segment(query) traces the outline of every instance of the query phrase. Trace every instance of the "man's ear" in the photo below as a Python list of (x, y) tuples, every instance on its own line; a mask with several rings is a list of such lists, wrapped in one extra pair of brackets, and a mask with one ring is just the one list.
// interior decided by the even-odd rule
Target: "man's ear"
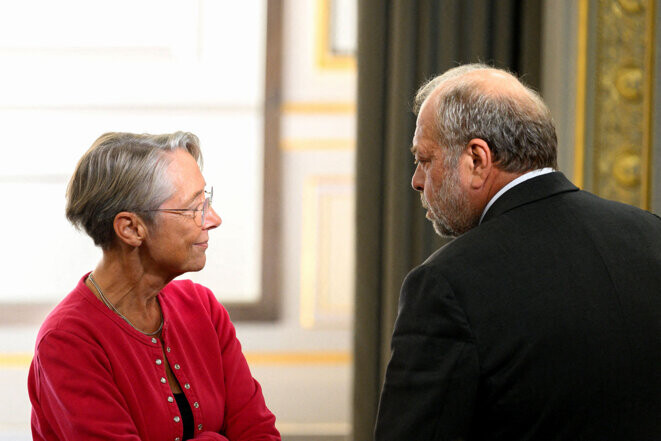
[(485, 140), (478, 138), (474, 138), (469, 141), (467, 148), (467, 153), (471, 159), (470, 172), (470, 182), (471, 188), (481, 188), (485, 183), (487, 178), (491, 172), (493, 167), (492, 153), (489, 146)]
[(137, 214), (130, 212), (120, 212), (114, 217), (113, 226), (118, 240), (132, 247), (139, 247), (145, 238), (147, 233), (146, 227), (143, 221)]

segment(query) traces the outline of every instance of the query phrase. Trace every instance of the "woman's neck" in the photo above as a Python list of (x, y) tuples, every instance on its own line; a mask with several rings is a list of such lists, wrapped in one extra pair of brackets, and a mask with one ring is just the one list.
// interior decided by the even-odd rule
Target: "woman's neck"
[(92, 273), (96, 286), (88, 279), (85, 283), (102, 302), (111, 304), (110, 309), (116, 310), (123, 316), (135, 327), (147, 333), (159, 327), (162, 319), (161, 311), (157, 296), (166, 284), (171, 280), (157, 274), (153, 274), (146, 270), (139, 260), (132, 256), (112, 251), (104, 250), (103, 257)]

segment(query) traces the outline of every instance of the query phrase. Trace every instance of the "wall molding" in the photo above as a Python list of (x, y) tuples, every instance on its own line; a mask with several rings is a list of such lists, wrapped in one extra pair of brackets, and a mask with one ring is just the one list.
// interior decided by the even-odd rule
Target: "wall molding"
[[(254, 366), (272, 366), (276, 365), (289, 366), (310, 366), (314, 365), (323, 366), (344, 366), (349, 365), (353, 362), (353, 357), (351, 353), (347, 351), (270, 351), (264, 352), (248, 351), (243, 353), (249, 365)], [(0, 369), (7, 368), (28, 368), (33, 358), (34, 353), (18, 352), (6, 352), (0, 354)]]
[(335, 138), (297, 138), (295, 139), (282, 139), (280, 145), (280, 149), (284, 151), (310, 151), (327, 150), (350, 151), (355, 150), (355, 139)]
[(356, 103), (352, 101), (343, 102), (321, 101), (291, 101), (283, 103), (281, 110), (283, 114), (302, 114), (307, 115), (311, 114), (315, 115), (320, 114), (339, 114), (356, 115)]
[(317, 66), (323, 70), (345, 70), (355, 72), (357, 68), (356, 57), (349, 55), (342, 55), (334, 54), (331, 49), (331, 4), (332, 0), (317, 0), (317, 15), (316, 56)]

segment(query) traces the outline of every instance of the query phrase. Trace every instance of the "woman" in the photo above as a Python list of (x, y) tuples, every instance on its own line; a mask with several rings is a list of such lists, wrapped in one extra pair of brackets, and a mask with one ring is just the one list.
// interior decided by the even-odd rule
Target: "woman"
[(83, 276), (74, 290), (51, 312), (39, 331), (28, 383), (32, 409), (32, 431), (34, 440), (245, 440), (280, 440), (273, 414), (267, 409), (259, 384), (252, 378), (228, 315), (209, 289), (186, 280), (172, 281), (176, 276), (204, 268), (210, 230), (220, 225), (222, 220), (211, 207), (212, 189), (205, 191), (206, 184), (198, 166), (202, 161), (198, 139), (194, 134), (179, 132), (169, 135), (138, 135), (126, 133), (109, 133), (101, 136), (80, 160), (67, 189), (66, 217), (78, 228), (83, 228), (104, 253), (95, 270)]

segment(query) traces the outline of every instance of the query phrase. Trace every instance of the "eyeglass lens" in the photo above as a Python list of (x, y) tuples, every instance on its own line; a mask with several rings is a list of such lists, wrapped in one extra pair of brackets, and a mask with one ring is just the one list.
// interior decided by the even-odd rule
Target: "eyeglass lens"
[(211, 187), (209, 192), (207, 192), (208, 196), (204, 201), (201, 214), (201, 225), (204, 226), (206, 217), (206, 212), (207, 214), (208, 209), (211, 205), (213, 197), (213, 187)]

